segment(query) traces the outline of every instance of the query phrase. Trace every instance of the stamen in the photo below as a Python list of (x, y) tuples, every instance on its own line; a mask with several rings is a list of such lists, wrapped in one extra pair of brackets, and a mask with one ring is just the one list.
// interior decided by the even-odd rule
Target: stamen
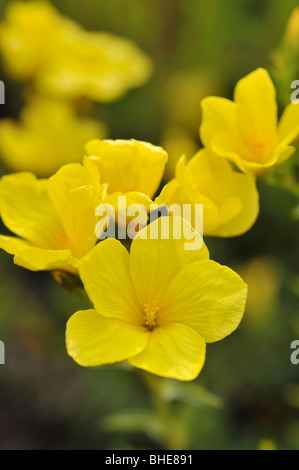
[(157, 312), (159, 311), (159, 307), (155, 307), (155, 303), (153, 300), (150, 305), (148, 304), (144, 304), (144, 308), (145, 326), (149, 329), (147, 330), (151, 331), (157, 326), (156, 322), (157, 318)]

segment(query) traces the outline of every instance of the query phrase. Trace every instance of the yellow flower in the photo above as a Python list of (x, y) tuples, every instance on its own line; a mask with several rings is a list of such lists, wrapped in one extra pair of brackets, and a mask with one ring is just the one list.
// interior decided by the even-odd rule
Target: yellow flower
[(157, 190), (161, 181), (166, 163), (168, 158), (167, 153), (161, 148), (146, 142), (142, 142), (133, 139), (129, 140), (92, 140), (86, 144), (86, 149), (87, 155), (97, 167), (100, 173), (102, 181), (109, 184), (108, 190), (110, 194), (117, 192), (126, 193), (136, 191), (144, 194), (152, 198)]
[(275, 444), (272, 439), (266, 438), (262, 439), (261, 439), (258, 444), (258, 450), (264, 451), (268, 451), (269, 450), (273, 451), (277, 450), (277, 448)]
[(57, 59), (39, 79), (38, 85), (40, 90), (57, 94), (71, 99), (82, 96), (87, 97), (94, 101), (107, 102), (121, 98), (129, 89), (141, 86), (151, 77), (153, 67), (151, 59), (143, 52), (129, 39), (118, 37), (112, 34), (101, 32), (86, 32), (76, 24), (70, 24), (64, 29), (65, 37), (63, 53), (59, 54)]
[(63, 33), (62, 28), (62, 18), (48, 2), (44, 1), (33, 1), (29, 2), (17, 1), (13, 1), (7, 6), (5, 19), (0, 25), (0, 49), (5, 67), (9, 75), (19, 80), (25, 80), (42, 73), (49, 63), (53, 62), (55, 58), (60, 52)]
[[(233, 170), (230, 164), (220, 157), (211, 153), (207, 150), (203, 149), (196, 154), (185, 166), (184, 156), (179, 161), (176, 167), (176, 177), (164, 187), (160, 195), (156, 198), (155, 203), (159, 205), (165, 204), (169, 207), (173, 204), (178, 204), (183, 215), (183, 204), (203, 204), (203, 233), (208, 236), (216, 236), (227, 237), (240, 235), (249, 230), (256, 220), (259, 209), (258, 194), (253, 177)], [(195, 210), (191, 212), (192, 226), (196, 227)]]
[(104, 124), (88, 118), (78, 117), (72, 104), (62, 100), (34, 97), (22, 111), (20, 117), (20, 122), (10, 119), (0, 120), (0, 155), (5, 164), (14, 171), (30, 171), (41, 177), (46, 177), (51, 175), (63, 165), (72, 162), (81, 162), (85, 144), (89, 140), (95, 136), (105, 137), (106, 131)]
[(106, 33), (87, 32), (76, 23), (61, 15), (47, 1), (39, 1), (27, 2), (12, 2), (7, 9), (6, 17), (0, 28), (0, 48), (7, 72), (13, 77), (21, 80), (34, 79), (37, 87), (40, 91), (72, 98), (84, 96), (96, 101), (110, 101), (121, 97), (128, 89), (142, 85), (150, 76), (152, 72), (152, 63), (149, 57), (138, 48), (132, 41)]
[(88, 161), (84, 166), (75, 163), (63, 166), (57, 173), (47, 180), (37, 180), (33, 174), (24, 172), (3, 176), (0, 182), (0, 211), (2, 219), (7, 228), (18, 237), (0, 235), (0, 247), (9, 253), (14, 255), (14, 262), (18, 265), (34, 271), (41, 270), (63, 270), (76, 272), (77, 261), (96, 245), (95, 227), (97, 220), (95, 213), (95, 208), (105, 196), (105, 186), (100, 184), (98, 170)]
[[(127, 360), (132, 365), (158, 375), (183, 380), (194, 380), (204, 365), (206, 344), (220, 340), (236, 329), (242, 317), (246, 300), (247, 286), (235, 272), (210, 260), (207, 249), (204, 244), (201, 249), (196, 251), (184, 250), (184, 237), (178, 238), (178, 230), (182, 228), (184, 234), (192, 232), (193, 238), (201, 238), (182, 218), (162, 217), (140, 231), (132, 243), (130, 254), (119, 241), (110, 239), (99, 243), (79, 264), (79, 272), (87, 292), (96, 309), (76, 312), (68, 321), (66, 335), (66, 342), (69, 355), (82, 366), (95, 366)], [(170, 239), (163, 239), (169, 227)], [(157, 231), (158, 237), (154, 239), (149, 236)]]
[(94, 140), (87, 143), (86, 148), (87, 155), (84, 160), (90, 160), (95, 164), (99, 171), (102, 183), (107, 183), (109, 196), (105, 202), (111, 204), (115, 209), (117, 214), (118, 208), (117, 206), (118, 196), (126, 196), (126, 209), (133, 204), (141, 204), (148, 209), (151, 203), (151, 199), (155, 194), (163, 176), (164, 170), (168, 157), (166, 152), (160, 147), (155, 146), (149, 143), (132, 140)]
[(287, 106), (278, 124), (277, 121), (277, 109), (275, 88), (267, 71), (259, 68), (238, 82), (234, 95), (234, 101), (218, 97), (207, 97), (202, 102), (202, 122), (200, 130), (201, 139), (206, 147), (213, 150), (217, 154), (232, 161), (243, 171), (254, 175), (264, 172), (269, 168), (286, 160), (296, 150), (290, 145), (299, 134), (299, 107), (291, 103)]

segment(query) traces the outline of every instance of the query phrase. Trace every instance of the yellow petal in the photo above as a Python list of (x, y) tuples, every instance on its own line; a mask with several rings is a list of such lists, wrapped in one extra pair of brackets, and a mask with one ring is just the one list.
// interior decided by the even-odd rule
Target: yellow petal
[(239, 324), (242, 318), (244, 311), (247, 293), (247, 286), (235, 272), (228, 268), (212, 261), (202, 261), (190, 264), (181, 270), (170, 285), (160, 306), (159, 317), (159, 325), (163, 326), (170, 322), (186, 324), (197, 331), (203, 338), (207, 342), (212, 342), (220, 340), (233, 332)]
[(296, 147), (292, 146), (279, 146), (277, 150), (278, 157), (277, 159), (277, 163), (280, 164), (287, 160), (288, 160), (289, 157), (295, 153), (296, 149)]
[(175, 244), (167, 240), (143, 240), (139, 238), (135, 238), (131, 246), (130, 257), (130, 274), (139, 300), (140, 310), (143, 311), (144, 305), (154, 302), (158, 305), (165, 294), (165, 290), (180, 268), (180, 261)]
[(58, 53), (57, 48), (61, 45), (58, 41), (60, 34), (60, 17), (49, 2), (40, 1), (29, 2), (13, 1), (7, 6), (6, 17), (4, 21), (1, 25), (0, 34), (0, 46), (5, 66), (9, 74), (13, 77), (19, 80), (26, 80), (40, 71), (42, 67)]
[(130, 205), (141, 205), (145, 207), (146, 211), (149, 211), (150, 207), (150, 204), (152, 204), (152, 200), (149, 197), (142, 193), (136, 191), (130, 192), (125, 193), (117, 192), (113, 193), (110, 195), (105, 199), (105, 203), (112, 204), (110, 205), (114, 206), (116, 213), (119, 207), (118, 203), (118, 199), (119, 197), (126, 198), (126, 208), (127, 210)]
[(201, 336), (188, 326), (180, 324), (172, 323), (162, 327), (158, 327), (151, 332), (147, 347), (139, 354), (129, 359), (129, 363), (137, 367), (160, 376), (186, 381), (194, 380), (197, 377), (203, 366), (205, 359), (205, 343)]
[(22, 251), (18, 251), (15, 255), (14, 259), (14, 263), (25, 268), (33, 271), (46, 270), (52, 270), (57, 269), (71, 271), (76, 271), (71, 267), (72, 263), (71, 250), (51, 250), (33, 247)]
[[(205, 235), (216, 235), (217, 229), (227, 222), (231, 221), (239, 214), (242, 209), (242, 205), (239, 199), (238, 192), (234, 192), (234, 181), (236, 173), (233, 170), (230, 164), (222, 158), (203, 148), (188, 163), (185, 168), (182, 161), (177, 164), (177, 177), (180, 182), (185, 194), (187, 195), (191, 203), (197, 203), (201, 202), (203, 205), (203, 231)], [(235, 235), (233, 231), (230, 235)]]
[(26, 241), (16, 237), (7, 236), (3, 235), (0, 235), (0, 248), (7, 252), (8, 253), (14, 255), (27, 249), (32, 247), (32, 245)]
[(126, 323), (119, 320), (104, 317), (94, 310), (77, 311), (69, 320), (67, 324), (66, 335), (66, 342), (68, 354), (79, 364), (86, 367), (99, 366), (105, 364), (109, 364), (125, 360), (139, 353), (146, 347), (149, 337), (149, 333), (145, 328)]
[[(218, 209), (215, 203), (206, 195), (198, 191), (194, 179), (188, 177), (187, 172), (184, 170), (184, 176), (180, 175), (180, 179), (175, 179), (169, 182), (162, 190), (160, 196), (154, 201), (160, 204), (166, 204), (169, 210), (173, 207), (179, 206), (181, 216), (187, 220), (196, 228), (196, 224), (201, 225), (200, 231), (206, 234), (213, 228), (218, 225), (217, 219), (218, 215)], [(196, 205), (202, 205), (202, 213), (198, 216), (195, 210)], [(199, 217), (202, 217), (201, 223)], [(185, 206), (189, 209), (186, 211)]]
[(239, 81), (236, 86), (234, 96), (235, 101), (239, 106), (237, 114), (238, 116), (238, 124), (244, 138), (249, 142), (251, 146), (255, 146), (258, 148), (262, 145), (267, 145), (268, 142), (274, 144), (276, 140), (277, 124), (277, 115), (276, 92), (272, 81), (266, 69), (258, 68)]
[(285, 146), (291, 144), (296, 138), (299, 134), (299, 108), (298, 104), (290, 103), (285, 109), (283, 113), (279, 122), (278, 134), (279, 146)]
[(154, 203), (155, 204), (159, 206), (166, 205), (171, 205), (177, 198), (177, 193), (180, 189), (180, 184), (178, 180), (177, 179), (173, 179), (165, 185), (162, 189), (159, 195), (155, 198)]
[(80, 258), (90, 249), (96, 244), (95, 226), (97, 221), (95, 211), (98, 204), (98, 192), (100, 191), (99, 176), (97, 170), (93, 165), (89, 166), (84, 166), (74, 163), (62, 167), (56, 174), (49, 179), (48, 185), (49, 195), (63, 223), (65, 240), (65, 247), (71, 249), (72, 253), (75, 257)]
[(203, 118), (201, 128), (201, 134), (202, 140), (206, 147), (221, 156), (232, 161), (244, 172), (255, 175), (264, 171), (278, 162), (279, 154), (276, 150), (277, 144), (277, 109), (275, 87), (266, 69), (259, 68), (241, 79), (236, 86), (234, 96), (234, 102), (213, 97), (203, 100)]
[(237, 130), (237, 105), (233, 102), (227, 99), (218, 97), (208, 97), (202, 100), (202, 122), (200, 128), (200, 133), (201, 139), (205, 146), (206, 147), (211, 147), (211, 143), (216, 134), (220, 132), (226, 132), (234, 136), (239, 141)]
[(275, 152), (275, 147), (269, 154), (270, 156), (268, 160), (260, 159), (257, 153), (251, 149), (250, 145), (245, 143), (245, 142), (238, 144), (232, 135), (224, 133), (219, 133), (214, 137), (211, 148), (214, 153), (223, 157), (233, 162), (240, 170), (253, 176), (263, 172), (268, 168), (276, 163), (278, 158)]
[[(247, 231), (254, 223), (259, 212), (258, 194), (254, 179), (249, 175), (245, 175), (233, 170), (232, 166), (222, 158), (206, 149), (199, 151), (185, 166), (183, 159), (178, 162), (176, 172), (176, 179), (166, 185), (157, 199), (160, 203), (173, 204), (177, 203), (181, 208), (186, 204), (203, 204), (203, 231), (206, 236), (236, 236)], [(191, 223), (194, 223), (194, 217), (192, 217)]]
[(115, 100), (124, 95), (128, 89), (140, 86), (148, 79), (152, 71), (152, 60), (130, 40), (118, 37), (110, 33), (86, 31), (73, 22), (65, 21), (63, 25), (64, 38), (62, 44), (62, 50), (57, 51), (56, 61), (52, 62), (50, 67), (38, 77), (38, 85), (40, 91), (63, 96), (71, 100), (82, 96), (87, 97), (93, 101), (107, 102)]
[[(238, 172), (232, 172), (232, 176), (229, 187), (227, 184), (230, 195), (227, 195), (227, 199), (219, 206), (220, 212), (218, 222), (218, 227), (215, 227), (208, 235), (226, 237), (237, 236), (246, 232), (252, 227), (256, 220), (259, 213), (259, 194), (257, 190), (254, 178), (250, 175), (243, 174)], [(235, 204), (237, 210), (234, 211), (233, 205)], [(225, 183), (225, 178), (221, 180)]]
[(1, 235), (0, 236), (0, 248), (4, 250), (8, 253), (14, 255), (14, 263), (32, 271), (44, 270), (61, 269), (75, 271), (70, 265), (72, 262), (71, 254), (70, 250), (49, 250), (35, 247), (31, 244), (19, 238)]
[(6, 16), (0, 30), (0, 46), (6, 68), (13, 78), (22, 79), (35, 78), (35, 87), (44, 95), (64, 96), (73, 101), (79, 97), (86, 96), (92, 100), (107, 102), (121, 97), (128, 89), (142, 85), (152, 73), (152, 62), (148, 55), (139, 49), (131, 40), (119, 37), (109, 33), (86, 31), (76, 23), (59, 14), (49, 2), (43, 1), (36, 1), (28, 2), (14, 1), (8, 6)]
[(112, 239), (103, 240), (91, 250), (78, 264), (80, 276), (84, 284), (86, 291), (98, 312), (104, 316), (142, 325), (144, 322), (143, 314), (138, 305), (136, 295), (130, 278), (129, 265), (129, 253), (119, 241)]
[[(148, 215), (152, 201), (149, 197), (144, 194), (135, 191), (135, 192), (120, 193), (120, 192), (113, 193), (105, 199), (105, 204), (110, 204), (114, 209), (114, 214), (112, 214), (116, 222), (120, 226), (125, 227), (132, 221), (136, 218), (138, 219), (136, 223), (136, 230), (140, 229), (147, 224)], [(133, 233), (128, 234), (132, 239), (135, 234)]]
[[(193, 262), (199, 259), (207, 259), (209, 255), (207, 250), (200, 237), (192, 228), (190, 224), (179, 217), (160, 217), (155, 221), (138, 233), (136, 238), (132, 242), (130, 254), (130, 271), (132, 280), (135, 287), (141, 309), (143, 310), (145, 304), (149, 304), (154, 301), (158, 306), (169, 284), (183, 265)], [(184, 233), (193, 237), (202, 249), (196, 250), (190, 250), (185, 249), (185, 245), (190, 243), (184, 235)]]
[[(209, 259), (209, 253), (201, 235), (195, 230), (187, 220), (179, 216), (171, 216), (173, 215), (160, 217), (152, 222), (145, 228), (138, 232), (136, 239), (141, 239), (150, 240), (155, 238), (161, 240), (167, 239), (170, 247), (171, 242), (175, 245), (175, 249), (179, 257), (181, 267), (194, 261), (205, 260)], [(136, 243), (134, 240), (132, 245)]]
[[(188, 161), (187, 165), (188, 171), (195, 176), (197, 184), (203, 185), (208, 178), (216, 173), (221, 172), (231, 172), (231, 165), (224, 159), (207, 150), (208, 149), (203, 149), (199, 151)], [(183, 160), (177, 164), (177, 177), (181, 174), (183, 170), (182, 166)]]
[(0, 182), (0, 206), (1, 216), (5, 225), (13, 232), (38, 247), (50, 249), (59, 249), (63, 248), (59, 239), (59, 235), (63, 230), (60, 220), (49, 198), (47, 190), (47, 181), (43, 180), (37, 180), (33, 174), (29, 173), (19, 173), (3, 176)]
[(118, 192), (125, 193), (135, 191), (143, 193), (152, 199), (159, 186), (168, 157), (166, 152), (161, 148), (145, 142), (142, 142), (132, 139), (130, 140), (93, 140), (86, 145), (87, 154), (94, 162), (97, 166), (100, 173), (102, 182), (109, 183), (109, 194)]

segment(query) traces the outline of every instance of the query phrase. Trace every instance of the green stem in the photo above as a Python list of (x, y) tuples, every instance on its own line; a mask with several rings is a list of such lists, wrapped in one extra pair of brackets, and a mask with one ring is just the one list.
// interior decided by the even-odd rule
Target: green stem
[(163, 399), (160, 392), (163, 379), (159, 377), (153, 375), (149, 373), (143, 372), (142, 376), (150, 395), (154, 410), (156, 411), (156, 415), (162, 430), (162, 444), (165, 450), (178, 450), (183, 449), (182, 444), (182, 440), (176, 426), (173, 413), (173, 410), (169, 403)]

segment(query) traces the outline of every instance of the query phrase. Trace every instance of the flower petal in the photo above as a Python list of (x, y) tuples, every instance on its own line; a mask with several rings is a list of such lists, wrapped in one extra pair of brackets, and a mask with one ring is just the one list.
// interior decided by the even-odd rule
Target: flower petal
[(285, 109), (283, 113), (279, 122), (278, 134), (279, 146), (285, 146), (291, 144), (296, 138), (299, 134), (299, 108), (298, 104), (290, 103)]
[(160, 184), (168, 157), (167, 153), (160, 147), (155, 146), (150, 143), (132, 140), (93, 140), (86, 145), (86, 149), (87, 153), (96, 165), (100, 173), (102, 181), (109, 184), (109, 193), (119, 192), (123, 193), (136, 191), (144, 194), (151, 198), (153, 197)]
[[(219, 155), (232, 161), (244, 172), (255, 175), (264, 171), (276, 163), (279, 155), (276, 151), (277, 139), (277, 113), (276, 92), (272, 81), (266, 69), (259, 68), (243, 78), (237, 83), (234, 94), (234, 102), (229, 105), (226, 100), (216, 102), (214, 98), (206, 98), (203, 102), (203, 120), (201, 128), (201, 135), (205, 146)], [(226, 110), (228, 118), (226, 123), (226, 115)], [(217, 104), (221, 111), (217, 110)]]
[(199, 152), (189, 161), (184, 173), (181, 170), (181, 183), (185, 188), (185, 192), (188, 193), (195, 188), (199, 198), (201, 196), (198, 191), (202, 192), (215, 206), (203, 203), (204, 234), (212, 236), (236, 236), (241, 234), (248, 230), (253, 224), (259, 212), (258, 195), (254, 179), (249, 175), (245, 175), (233, 170), (232, 166), (224, 159), (205, 149)]
[(25, 268), (33, 271), (46, 270), (52, 270), (56, 269), (63, 270), (74, 271), (71, 266), (72, 264), (71, 250), (51, 250), (34, 247), (21, 251), (20, 251), (15, 255), (14, 259), (14, 263)]
[[(211, 235), (225, 237), (238, 236), (248, 231), (256, 221), (259, 211), (259, 194), (257, 190), (254, 178), (250, 175), (244, 174), (237, 172), (233, 172), (229, 187), (231, 195), (226, 201), (228, 207), (221, 206), (220, 210), (223, 215), (222, 223), (218, 227), (214, 229)], [(226, 222), (224, 216), (229, 214), (234, 200), (240, 204), (241, 206), (240, 210), (232, 217), (228, 217)]]
[[(187, 221), (178, 217), (160, 217), (139, 232), (133, 241), (131, 246), (130, 257), (130, 271), (134, 286), (139, 300), (140, 306), (143, 310), (144, 305), (154, 302), (158, 305), (164, 295), (169, 284), (174, 278), (182, 266), (199, 259), (207, 259), (209, 255), (205, 246), (202, 246), (202, 239), (195, 231)], [(202, 248), (198, 250), (190, 250), (185, 249), (189, 244), (195, 242)], [(191, 242), (187, 238), (188, 236), (193, 239)]]
[(232, 270), (213, 261), (208, 260), (190, 264), (181, 270), (170, 285), (164, 297), (164, 301), (160, 306), (158, 324), (162, 326), (171, 322), (185, 324), (196, 330), (203, 338), (207, 342), (212, 342), (217, 341), (225, 337), (234, 331), (241, 321), (244, 311), (247, 293), (247, 286), (239, 276)]
[(113, 239), (108, 239), (101, 242), (97, 245), (86, 255), (82, 258), (78, 264), (79, 273), (85, 287), (85, 289), (96, 309), (102, 315), (135, 324), (144, 324), (143, 314), (138, 305), (134, 288), (130, 277), (129, 266), (129, 254), (121, 242)]
[[(256, 175), (265, 171), (277, 162), (277, 156), (275, 150), (269, 153), (270, 157), (267, 161), (260, 161), (256, 153), (254, 153), (249, 145), (246, 146), (244, 142), (238, 145), (237, 143), (231, 135), (223, 133), (219, 133), (214, 138), (211, 147), (214, 153), (231, 161), (242, 171), (251, 175)], [(256, 161), (252, 159), (256, 157)]]
[(94, 310), (77, 311), (69, 320), (67, 324), (66, 335), (66, 342), (68, 354), (79, 364), (86, 367), (99, 366), (105, 364), (109, 364), (125, 360), (139, 353), (147, 346), (150, 333), (144, 328), (113, 319), (104, 317)]
[(179, 216), (163, 216), (153, 221), (146, 227), (140, 231), (138, 233), (135, 240), (139, 239), (150, 239), (154, 237), (164, 240), (166, 238), (169, 242), (174, 244), (179, 257), (181, 266), (191, 263), (190, 262), (209, 259), (209, 253), (201, 235), (195, 230), (187, 220)]
[(252, 145), (259, 145), (266, 142), (275, 142), (277, 129), (277, 114), (276, 93), (274, 85), (267, 71), (262, 68), (258, 68), (240, 80), (237, 84), (235, 89), (234, 98), (235, 102), (239, 105), (238, 112), (238, 124), (244, 137)]
[(208, 97), (203, 99), (201, 104), (202, 108), (202, 122), (200, 128), (200, 133), (201, 139), (205, 147), (210, 147), (214, 136), (220, 132), (226, 132), (237, 137), (237, 105), (233, 102), (227, 99), (219, 97)]
[(85, 166), (76, 163), (65, 165), (54, 175), (48, 181), (49, 195), (62, 221), (64, 229), (65, 247), (71, 249), (72, 253), (75, 257), (80, 258), (95, 245), (96, 241), (95, 228), (97, 220), (95, 213), (96, 207), (98, 203), (98, 196), (101, 192), (100, 182), (98, 172), (95, 166), (87, 162)]
[(196, 378), (204, 365), (205, 357), (205, 342), (198, 333), (186, 325), (171, 323), (171, 324), (156, 328), (150, 335), (147, 347), (139, 354), (129, 359), (129, 363), (137, 367), (160, 376), (186, 381), (192, 380)]
[(40, 92), (63, 96), (72, 101), (79, 97), (84, 96), (93, 101), (107, 102), (115, 100), (123, 96), (129, 89), (143, 84), (149, 77), (152, 71), (152, 63), (150, 58), (131, 41), (114, 35), (110, 33), (85, 31), (72, 21), (63, 21), (63, 30), (64, 36), (60, 49), (56, 48), (56, 61), (52, 61), (51, 66), (46, 68), (43, 73), (39, 74), (37, 86)]
[(59, 235), (63, 230), (62, 226), (54, 207), (49, 199), (46, 180), (37, 180), (33, 174), (23, 172), (14, 174), (3, 176), (0, 182), (0, 206), (1, 216), (5, 224), (12, 232), (30, 242), (34, 245), (42, 248), (57, 249), (63, 248), (59, 240)]
[(28, 242), (22, 239), (15, 237), (0, 235), (0, 248), (7, 252), (8, 253), (14, 255), (32, 247), (32, 245)]
[(279, 146), (277, 150), (278, 159), (277, 160), (278, 164), (282, 164), (284, 161), (288, 160), (288, 158), (294, 154), (296, 150), (296, 147), (292, 146), (282, 146), (284, 147)]
[[(123, 193), (117, 192), (113, 193), (105, 199), (105, 204), (110, 204), (114, 209), (114, 213), (110, 216), (116, 219), (115, 220), (119, 226), (124, 227), (128, 226), (130, 222), (136, 218), (140, 221), (141, 227), (147, 224), (149, 210), (152, 203), (151, 199), (143, 193), (135, 192), (131, 192)], [(132, 232), (132, 233), (128, 235), (132, 238), (136, 235), (136, 231)], [(138, 229), (139, 224), (134, 222), (134, 229)]]
[(8, 253), (14, 255), (14, 263), (25, 268), (33, 271), (58, 269), (71, 270), (73, 271), (69, 264), (73, 264), (70, 250), (51, 250), (39, 248), (22, 239), (8, 236), (0, 235), (0, 248), (4, 250)]

